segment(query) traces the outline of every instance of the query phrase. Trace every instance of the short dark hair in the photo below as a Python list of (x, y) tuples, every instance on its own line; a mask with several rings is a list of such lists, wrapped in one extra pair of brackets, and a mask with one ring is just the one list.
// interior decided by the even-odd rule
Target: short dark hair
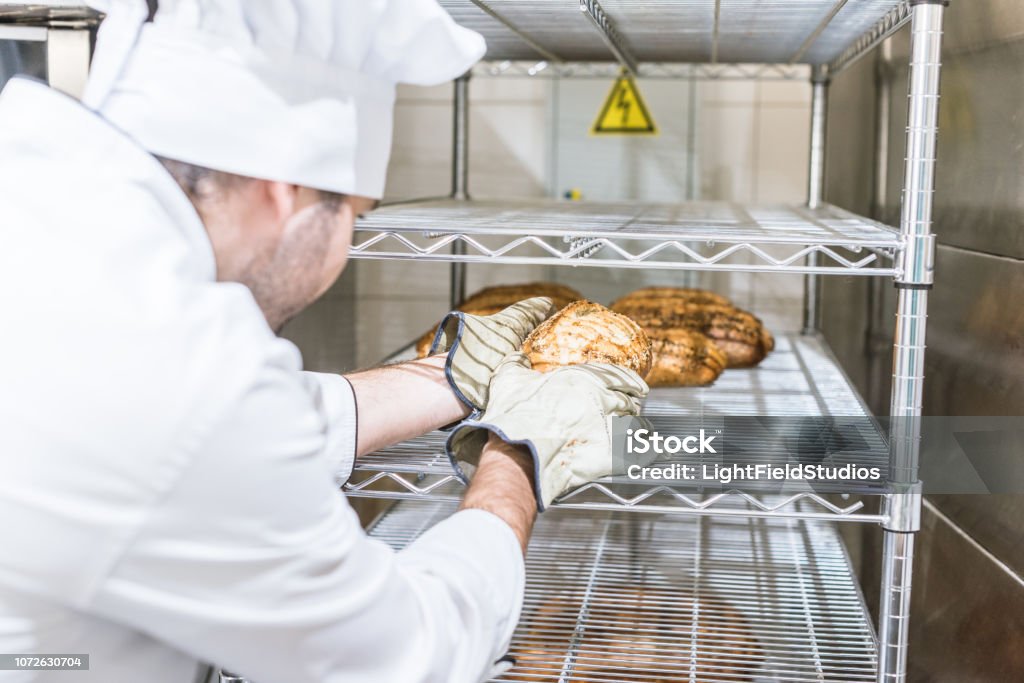
[[(255, 180), (250, 177), (221, 171), (156, 155), (156, 159), (163, 165), (194, 204), (202, 203), (219, 193), (226, 192), (239, 185)], [(346, 196), (345, 194), (323, 190), (318, 190), (321, 202), (327, 205), (328, 209), (336, 210)]]

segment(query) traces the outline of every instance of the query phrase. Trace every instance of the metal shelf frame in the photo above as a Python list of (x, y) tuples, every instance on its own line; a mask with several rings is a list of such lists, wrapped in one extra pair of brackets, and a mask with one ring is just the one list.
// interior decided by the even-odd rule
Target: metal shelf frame
[[(711, 495), (688, 495), (667, 487), (628, 491), (599, 481), (559, 501), (553, 514), (572, 509), (589, 512), (585, 518), (642, 511), (663, 515), (625, 515), (632, 519), (739, 521), (746, 523), (824, 524), (826, 519), (877, 523), (883, 528), (882, 579), (877, 650), (864, 680), (891, 683), (906, 682), (914, 537), (920, 526), (921, 495), (917, 472), (928, 294), (933, 281), (935, 241), (931, 232), (943, 22), (947, 0), (829, 0), (801, 3), (802, 23), (787, 28), (781, 24), (798, 21), (780, 7), (767, 18), (755, 14), (742, 31), (729, 20), (761, 5), (743, 0), (687, 1), (654, 4), (602, 1), (597, 23), (604, 53), (564, 24), (559, 3), (546, 3), (544, 12), (515, 13), (537, 8), (531, 0), (473, 1), (517, 30), (545, 50), (523, 50), (498, 35), (501, 48), (488, 54), (489, 64), (477, 66), (476, 75), (501, 76), (607, 77), (622, 67), (636, 76), (678, 75), (683, 78), (790, 77), (788, 68), (811, 63), (812, 116), (807, 205), (790, 213), (820, 224), (823, 214), (838, 210), (823, 202), (828, 87), (832, 78), (909, 23), (911, 36), (910, 83), (901, 221), (897, 231), (861, 218), (856, 237), (806, 233), (798, 220), (770, 237), (764, 222), (688, 222), (683, 216), (696, 205), (681, 205), (669, 219), (645, 223), (643, 218), (666, 207), (549, 206), (519, 204), (500, 206), (469, 202), (403, 205), (359, 225), (354, 257), (453, 261), (453, 269), (465, 263), (551, 263), (573, 265), (804, 273), (804, 334), (813, 340), (819, 323), (819, 275), (836, 273), (892, 276), (898, 289), (890, 434), (886, 453), (892, 473), (876, 513), (864, 510), (863, 501), (835, 501), (811, 491), (780, 498), (727, 492)], [(407, 453), (391, 453), (363, 480), (346, 485), (351, 494), (403, 498), (458, 498), (460, 486), (438, 457), (435, 442), (432, 451), (419, 444), (417, 464), (410, 464)], [(466, 168), (466, 127), (456, 120), (456, 165)], [(762, 61), (762, 70), (745, 71), (736, 64)], [(554, 50), (542, 33), (560, 29)], [(568, 644), (563, 674), (571, 670), (573, 643)], [(596, 11), (597, 3), (581, 0), (581, 10)], [(456, 88), (456, 112), (467, 92)], [(378, 487), (386, 481), (400, 490), (387, 492)], [(548, 210), (562, 213), (562, 220), (548, 220)], [(814, 635), (803, 646), (817, 653)], [(828, 680), (820, 669), (807, 680)], [(480, 221), (472, 216), (476, 209), (490, 214)], [(447, 0), (449, 8), (464, 5), (458, 0)], [(677, 52), (695, 44), (695, 53)], [(859, 680), (848, 671), (840, 679)], [(465, 294), (453, 291), (453, 302)]]
[[(931, 229), (944, 0), (834, 2), (821, 3), (825, 12), (786, 62), (789, 67), (802, 60), (812, 64), (811, 144), (807, 207), (793, 210), (785, 230), (769, 231), (763, 221), (687, 221), (684, 207), (661, 222), (646, 220), (666, 207), (592, 207), (521, 205), (449, 204), (403, 205), (360, 224), (353, 256), (365, 258), (408, 258), (465, 262), (550, 263), (612, 267), (647, 267), (804, 272), (804, 334), (812, 340), (819, 324), (819, 274), (838, 273), (892, 275), (898, 290), (891, 407), (892, 427), (885, 454), (891, 474), (877, 513), (865, 511), (861, 501), (838, 504), (812, 491), (779, 498), (729, 492), (693, 497), (667, 486), (627, 489), (604, 482), (595, 482), (558, 501), (554, 514), (572, 510), (598, 515), (643, 511), (667, 515), (661, 519), (705, 519), (810, 524), (823, 519), (880, 523), (883, 528), (882, 583), (877, 658), (870, 658), (865, 680), (892, 683), (905, 682), (914, 533), (920, 529), (921, 489), (916, 473), (920, 452), (920, 431), (928, 293), (933, 281), (935, 242)], [(828, 83), (837, 75), (908, 22), (910, 26), (909, 96), (902, 214), (898, 231), (861, 219), (855, 237), (825, 230), (812, 235), (795, 216), (820, 226), (824, 214), (839, 210), (822, 203)], [(368, 477), (345, 485), (351, 494), (377, 497), (458, 499), (461, 485), (438, 456), (435, 441), (432, 452), (425, 442), (411, 446), (421, 457), (412, 465), (407, 453), (387, 453)], [(642, 61), (672, 61), (637, 51), (632, 30), (614, 28), (630, 26), (629, 3), (606, 0), (597, 21), (605, 43), (619, 63), (634, 75), (655, 72)], [(511, 74), (569, 76), (608, 75), (591, 65), (572, 66), (563, 52), (525, 55), (512, 53), (487, 55), (502, 62), (476, 69), (491, 76)], [(723, 21), (738, 0), (715, 0), (709, 65), (665, 68), (664, 73), (693, 78), (738, 73), (728, 65), (716, 73), (720, 56), (736, 61)], [(839, 42), (843, 27), (838, 19), (863, 27), (858, 38)], [(456, 126), (456, 149), (465, 154), (466, 127)], [(566, 645), (563, 674), (571, 671), (573, 643)], [(751, 75), (788, 73), (769, 66)], [(456, 112), (467, 92), (456, 89)], [(518, 67), (514, 59), (544, 58)], [(819, 668), (808, 680), (828, 680)], [(818, 653), (814, 634), (804, 645)], [(551, 222), (548, 210), (562, 214), (562, 221)], [(487, 2), (493, 10), (516, 2)], [(575, 43), (567, 47), (586, 53), (588, 48)], [(679, 1), (682, 10), (702, 4)], [(741, 263), (731, 257), (741, 254), (750, 260)], [(531, 254), (514, 254), (516, 249), (536, 250)], [(598, 6), (583, 0), (584, 11)], [(386, 481), (398, 490), (381, 490)], [(858, 680), (847, 671), (841, 680)], [(626, 245), (642, 241), (640, 250)], [(551, 244), (559, 238), (566, 249)], [(452, 255), (440, 253), (451, 245)]]

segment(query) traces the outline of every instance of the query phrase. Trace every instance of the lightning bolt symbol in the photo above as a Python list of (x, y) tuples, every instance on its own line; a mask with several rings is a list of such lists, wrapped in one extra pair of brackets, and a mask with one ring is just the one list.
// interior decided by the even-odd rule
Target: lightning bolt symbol
[(621, 124), (624, 128), (627, 124), (631, 103), (627, 98), (628, 88), (624, 85), (619, 89), (616, 106), (622, 113), (621, 120)]

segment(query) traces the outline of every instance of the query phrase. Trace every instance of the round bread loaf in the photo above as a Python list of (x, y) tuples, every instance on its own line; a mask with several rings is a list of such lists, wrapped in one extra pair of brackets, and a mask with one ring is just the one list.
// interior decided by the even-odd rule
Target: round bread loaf
[(652, 366), (645, 379), (650, 387), (681, 386), (705, 386), (715, 381), (728, 364), (728, 358), (711, 339), (702, 333), (692, 329), (665, 329), (651, 328), (646, 331), (652, 342)]
[(542, 296), (550, 297), (556, 305), (563, 306), (573, 301), (584, 298), (581, 293), (570, 287), (558, 283), (548, 282), (535, 282), (523, 284), (500, 285), (483, 288), (466, 299), (460, 306), (460, 311), (469, 306), (482, 307), (497, 305), (507, 306), (527, 298)]
[(562, 366), (596, 362), (613, 364), (635, 371), (642, 377), (649, 371), (651, 360), (651, 343), (646, 333), (631, 319), (594, 302), (581, 300), (564, 307), (536, 328), (525, 340), (522, 350), (530, 359), (533, 369), (545, 372)]
[[(576, 300), (585, 298), (577, 290), (562, 284), (550, 282), (533, 282), (521, 284), (499, 285), (483, 288), (466, 299), (457, 309), (462, 312), (478, 315), (491, 315), (500, 311), (507, 307), (525, 299), (540, 296), (546, 296), (552, 299), (554, 306), (561, 308)], [(418, 358), (426, 357), (435, 338), (439, 323), (433, 326), (417, 340), (415, 347)]]
[(617, 305), (628, 302), (655, 299), (678, 300), (698, 304), (731, 305), (731, 301), (723, 295), (707, 290), (695, 288), (667, 287), (647, 287), (632, 291), (614, 302), (611, 306), (614, 310)]
[(637, 300), (622, 302), (614, 307), (616, 311), (630, 317), (646, 330), (659, 329), (691, 329), (702, 333), (711, 339), (728, 359), (727, 367), (748, 367), (758, 364), (774, 347), (774, 339), (765, 329), (762, 322), (752, 314), (732, 306), (695, 304), (693, 303), (652, 298), (647, 300)]
[[(696, 680), (726, 680), (738, 683), (754, 681), (764, 655), (742, 614), (726, 601), (711, 595), (701, 595), (697, 611), (691, 596), (666, 589), (625, 585), (604, 586), (589, 597), (582, 639), (573, 649), (574, 657), (566, 670), (566, 654), (577, 635), (575, 630), (583, 605), (583, 597), (579, 592), (545, 598), (533, 610), (525, 609), (520, 625), (523, 635), (513, 639), (510, 651), (517, 663), (502, 679), (510, 681), (558, 681), (616, 683), (641, 680), (645, 683), (674, 683), (691, 680), (691, 667), (695, 666)], [(698, 612), (700, 619), (694, 634), (691, 615)]]

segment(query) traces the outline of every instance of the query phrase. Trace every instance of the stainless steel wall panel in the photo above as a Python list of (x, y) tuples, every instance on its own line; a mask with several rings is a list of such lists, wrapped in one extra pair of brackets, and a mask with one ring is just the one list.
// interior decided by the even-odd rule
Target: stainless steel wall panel
[(925, 415), (1024, 415), (1024, 308), (1019, 299), (1024, 293), (1024, 261), (988, 255), (940, 245), (937, 254), (937, 272), (941, 273), (932, 292), (934, 305), (929, 312), (928, 353), (926, 359)]
[(1024, 518), (1024, 495), (945, 495), (941, 496), (930, 496), (929, 500), (958, 526), (968, 532), (980, 544), (1018, 575), (1024, 577), (1024, 545), (1021, 541), (1021, 522)]
[(1024, 103), (1024, 38), (983, 50), (954, 54), (945, 58), (943, 94), (945, 100), (941, 122), (941, 158), (955, 163), (940, 163), (943, 170), (936, 194), (936, 231), (942, 243), (1018, 258), (1024, 257)]
[[(939, 170), (936, 181), (934, 230), (940, 243), (1016, 258), (1024, 258), (1024, 67), (1024, 30), (1014, 29), (1024, 23), (1024, 4), (1015, 4), (1015, 15), (1006, 4), (987, 1), (955, 4), (951, 11), (951, 38), (943, 55), (942, 108), (939, 129)], [(906, 113), (906, 37), (902, 33), (894, 38), (891, 133), (894, 141), (902, 134)], [(898, 209), (902, 179), (900, 173), (890, 174), (883, 220), (893, 221)], [(894, 144), (890, 149), (890, 169), (898, 169), (903, 153), (902, 145)], [(1006, 23), (986, 41), (978, 36), (979, 27), (996, 25), (1000, 19)], [(988, 6), (999, 5), (998, 12)]]
[[(948, 22), (944, 30), (944, 54), (953, 55), (968, 51), (988, 50), (1000, 43), (1019, 40), (1024, 37), (1024, 9), (1020, 0), (953, 0), (949, 17), (956, 20)], [(901, 54), (901, 58), (907, 55)]]
[[(1024, 292), (1024, 261), (982, 254), (953, 247), (940, 246), (937, 253), (938, 276), (930, 310), (924, 405), (925, 415), (1024, 415), (1024, 307), (1014, 301)], [(1023, 577), (1024, 573), (1024, 497), (986, 495), (934, 497), (933, 502), (965, 530)], [(884, 377), (875, 380), (884, 386)]]
[[(874, 149), (875, 121), (872, 115), (875, 100), (874, 83), (874, 59), (862, 59), (838, 76), (830, 87), (828, 115), (829, 129), (827, 140), (825, 198), (861, 215), (869, 215), (872, 209)], [(888, 285), (888, 279), (881, 279), (876, 282), (856, 282), (854, 278), (822, 278), (821, 327), (847, 372), (864, 395), (869, 359), (865, 352), (865, 336), (867, 332), (869, 291), (871, 287)], [(891, 327), (887, 332), (890, 349), (892, 337)], [(877, 413), (880, 408), (877, 403), (870, 407)]]
[[(1024, 415), (1024, 308), (1014, 302), (1024, 291), (1024, 262), (940, 245), (937, 251), (937, 277), (929, 311), (928, 344), (925, 374), (924, 409), (925, 415)], [(884, 413), (891, 380), (891, 323), (894, 318), (894, 290), (883, 282), (881, 319), (888, 324), (876, 331), (874, 351), (869, 348), (873, 340), (861, 337), (867, 326), (860, 313), (869, 283), (826, 280), (824, 329), (835, 353), (874, 411)], [(1024, 576), (1024, 496), (935, 496), (936, 505), (1020, 575)]]
[(875, 106), (874, 59), (862, 59), (833, 79), (829, 95), (826, 176), (826, 196), (830, 202), (838, 204), (861, 215), (869, 215), (872, 207), (873, 191), (873, 180), (875, 121), (872, 115)]
[[(908, 681), (923, 683), (1004, 683), (1024, 680), (1024, 583), (998, 563), (987, 550), (965, 533), (941, 511), (926, 503), (922, 513), (922, 529), (918, 535), (911, 607)], [(873, 608), (877, 601), (878, 571), (881, 534), (878, 529), (865, 526), (861, 580), (867, 604)]]

